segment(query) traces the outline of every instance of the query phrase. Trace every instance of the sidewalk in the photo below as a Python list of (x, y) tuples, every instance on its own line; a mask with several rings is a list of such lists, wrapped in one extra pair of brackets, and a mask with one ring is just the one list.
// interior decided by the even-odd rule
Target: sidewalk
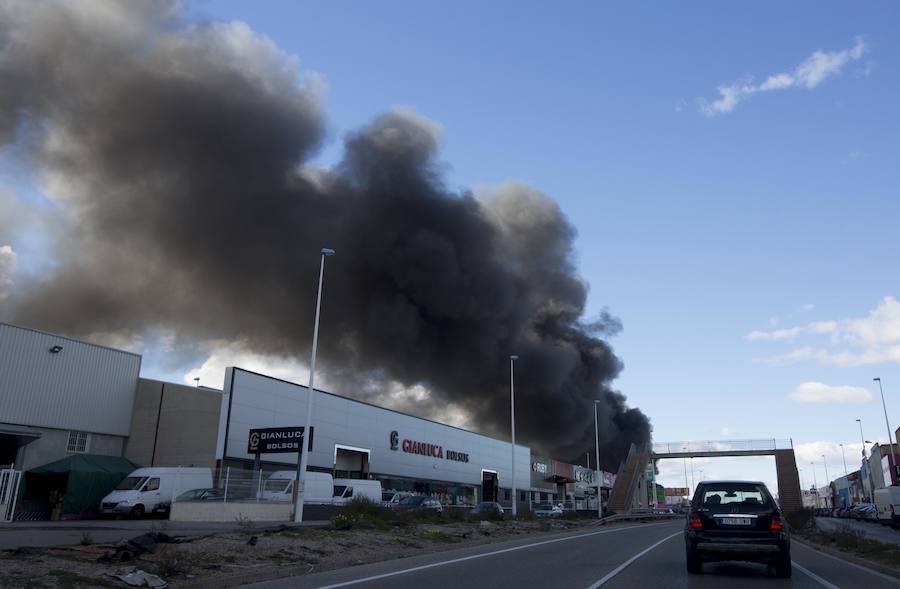
[(176, 536), (198, 536), (249, 528), (263, 530), (283, 527), (318, 526), (327, 525), (328, 521), (309, 521), (298, 524), (273, 522), (209, 522), (171, 522), (165, 519), (119, 520), (105, 519), (107, 520), (43, 521), (13, 522), (0, 525), (0, 550), (9, 550), (24, 546), (45, 547), (78, 544), (87, 536), (95, 543), (113, 543), (129, 539), (150, 531), (157, 531)]

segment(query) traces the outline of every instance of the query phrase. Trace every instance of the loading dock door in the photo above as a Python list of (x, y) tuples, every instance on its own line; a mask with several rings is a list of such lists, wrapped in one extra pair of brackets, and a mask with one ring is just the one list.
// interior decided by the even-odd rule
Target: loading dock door
[(496, 472), (482, 470), (482, 501), (490, 502), (494, 502), (498, 501), (498, 477)]

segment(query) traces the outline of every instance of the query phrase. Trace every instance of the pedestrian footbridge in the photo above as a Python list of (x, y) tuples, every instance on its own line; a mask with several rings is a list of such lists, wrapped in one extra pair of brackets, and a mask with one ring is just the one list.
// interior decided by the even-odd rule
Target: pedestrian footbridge
[(796, 463), (792, 440), (772, 439), (701, 441), (690, 441), (663, 443), (655, 443), (642, 448), (632, 446), (631, 450), (620, 468), (610, 499), (610, 509), (620, 513), (628, 512), (635, 504), (633, 497), (640, 484), (640, 480), (649, 465), (663, 459), (703, 457), (707, 458), (753, 456), (775, 456), (779, 503), (785, 514), (802, 510), (802, 504), (799, 475)]

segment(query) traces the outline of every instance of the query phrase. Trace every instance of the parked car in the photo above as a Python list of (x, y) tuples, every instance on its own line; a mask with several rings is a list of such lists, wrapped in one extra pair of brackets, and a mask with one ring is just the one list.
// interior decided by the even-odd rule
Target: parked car
[(563, 513), (562, 507), (549, 503), (539, 503), (534, 510), (534, 514), (538, 517), (560, 517)]
[(395, 508), (397, 505), (403, 498), (414, 495), (414, 493), (408, 492), (382, 491), (382, 506), (390, 508)]
[(474, 516), (485, 517), (498, 517), (502, 518), (504, 514), (504, 509), (498, 502), (481, 502), (472, 508), (470, 514)]
[(400, 500), (396, 508), (399, 510), (409, 510), (424, 511), (431, 510), (440, 513), (443, 511), (443, 507), (440, 502), (435, 497), (416, 495), (406, 497)]
[(876, 506), (868, 503), (860, 503), (853, 507), (850, 512), (850, 517), (857, 520), (870, 521), (876, 521)]
[(700, 574), (703, 562), (728, 561), (747, 561), (764, 563), (774, 568), (778, 577), (786, 578), (791, 576), (790, 536), (787, 524), (780, 509), (764, 483), (755, 481), (703, 481), (697, 485), (685, 528), (686, 566), (689, 574)]
[(152, 467), (137, 469), (131, 473), (110, 493), (101, 500), (100, 513), (110, 515), (128, 515), (138, 518), (143, 517), (146, 513), (165, 512), (169, 510), (172, 499), (188, 490), (212, 487), (212, 474), (209, 468), (193, 468)]
[(225, 496), (224, 490), (216, 488), (204, 488), (202, 489), (195, 489), (182, 493), (176, 497), (176, 502), (187, 501), (224, 501), (226, 497)]
[(876, 508), (876, 521), (884, 525), (889, 525), (895, 529), (900, 528), (900, 487), (896, 486), (892, 486), (876, 490), (874, 494), (874, 504)]

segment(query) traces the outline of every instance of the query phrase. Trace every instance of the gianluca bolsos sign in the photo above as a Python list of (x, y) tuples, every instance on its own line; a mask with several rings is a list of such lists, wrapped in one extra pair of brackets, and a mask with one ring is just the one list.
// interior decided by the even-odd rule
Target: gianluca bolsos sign
[[(247, 454), (281, 453), (298, 452), (300, 448), (300, 441), (303, 436), (304, 427), (282, 427), (254, 429), (249, 430)], [(314, 434), (314, 426), (310, 431), (309, 440), (307, 445), (308, 451), (312, 451), (312, 446)]]

